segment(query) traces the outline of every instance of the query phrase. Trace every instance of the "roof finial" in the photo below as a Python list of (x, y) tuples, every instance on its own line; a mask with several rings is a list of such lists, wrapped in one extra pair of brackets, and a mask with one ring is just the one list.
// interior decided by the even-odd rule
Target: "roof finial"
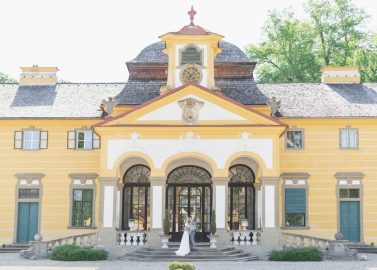
[(194, 26), (195, 25), (193, 21), (194, 20), (194, 16), (195, 16), (197, 12), (193, 9), (193, 6), (191, 6), (191, 9), (188, 13), (188, 14), (190, 17), (191, 23), (190, 21), (190, 26)]

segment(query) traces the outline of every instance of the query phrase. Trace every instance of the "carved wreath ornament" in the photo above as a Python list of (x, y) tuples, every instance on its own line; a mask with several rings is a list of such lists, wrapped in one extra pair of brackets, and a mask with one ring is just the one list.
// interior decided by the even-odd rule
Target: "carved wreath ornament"
[(199, 119), (199, 112), (203, 106), (204, 102), (197, 100), (193, 98), (186, 98), (186, 99), (178, 101), (180, 107), (182, 111), (182, 121), (187, 125), (196, 125)]

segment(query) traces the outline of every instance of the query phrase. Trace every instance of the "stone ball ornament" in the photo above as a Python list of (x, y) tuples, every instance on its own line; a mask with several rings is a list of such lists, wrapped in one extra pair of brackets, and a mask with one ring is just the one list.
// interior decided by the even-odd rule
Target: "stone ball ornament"
[(34, 240), (37, 241), (42, 241), (43, 239), (43, 235), (39, 233), (37, 233), (36, 235), (35, 233)]
[(343, 234), (341, 232), (337, 232), (335, 235), (335, 239), (339, 241), (339, 240), (343, 240), (344, 238)]

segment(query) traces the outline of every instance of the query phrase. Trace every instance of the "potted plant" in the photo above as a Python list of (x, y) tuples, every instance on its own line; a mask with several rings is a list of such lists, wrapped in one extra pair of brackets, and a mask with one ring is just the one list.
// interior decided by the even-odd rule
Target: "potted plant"
[(170, 229), (169, 217), (168, 213), (168, 209), (165, 209), (165, 214), (163, 224), (163, 234), (160, 234), (160, 236), (162, 243), (162, 248), (164, 248), (164, 249), (168, 248), (168, 244), (169, 240), (171, 237), (171, 235), (169, 235)]
[(218, 236), (216, 234), (217, 227), (216, 224), (216, 217), (215, 210), (212, 210), (210, 225), (210, 235), (208, 235), (208, 237), (210, 240), (211, 245), (210, 248), (216, 248), (216, 239)]

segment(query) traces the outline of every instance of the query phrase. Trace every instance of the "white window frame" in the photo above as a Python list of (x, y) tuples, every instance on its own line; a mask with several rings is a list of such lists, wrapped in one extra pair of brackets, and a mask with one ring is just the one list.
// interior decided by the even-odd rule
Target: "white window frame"
[[(359, 147), (359, 136), (358, 129), (356, 128), (352, 128), (349, 126), (345, 127), (347, 128), (340, 128), (339, 133), (339, 145), (340, 149), (348, 149), (352, 150), (360, 148)], [(354, 141), (352, 142), (350, 138), (350, 132), (354, 132)], [(346, 134), (347, 137), (343, 139), (343, 134)], [(351, 141), (354, 145), (351, 146)], [(345, 144), (342, 143), (345, 142)]]
[[(68, 131), (67, 134), (67, 148), (69, 149), (84, 150), (90, 150), (99, 149), (100, 147), (100, 138), (92, 129), (86, 128), (82, 128), (80, 129), (76, 129), (73, 131)], [(79, 139), (81, 133), (84, 137), (83, 139)], [(82, 146), (79, 145), (82, 144)]]
[[(305, 137), (304, 133), (304, 129), (298, 128), (293, 127), (288, 129), (285, 135), (285, 149), (288, 150), (303, 150), (305, 147), (304, 139)], [(301, 132), (301, 146), (300, 148), (292, 147), (288, 147), (288, 132)]]

